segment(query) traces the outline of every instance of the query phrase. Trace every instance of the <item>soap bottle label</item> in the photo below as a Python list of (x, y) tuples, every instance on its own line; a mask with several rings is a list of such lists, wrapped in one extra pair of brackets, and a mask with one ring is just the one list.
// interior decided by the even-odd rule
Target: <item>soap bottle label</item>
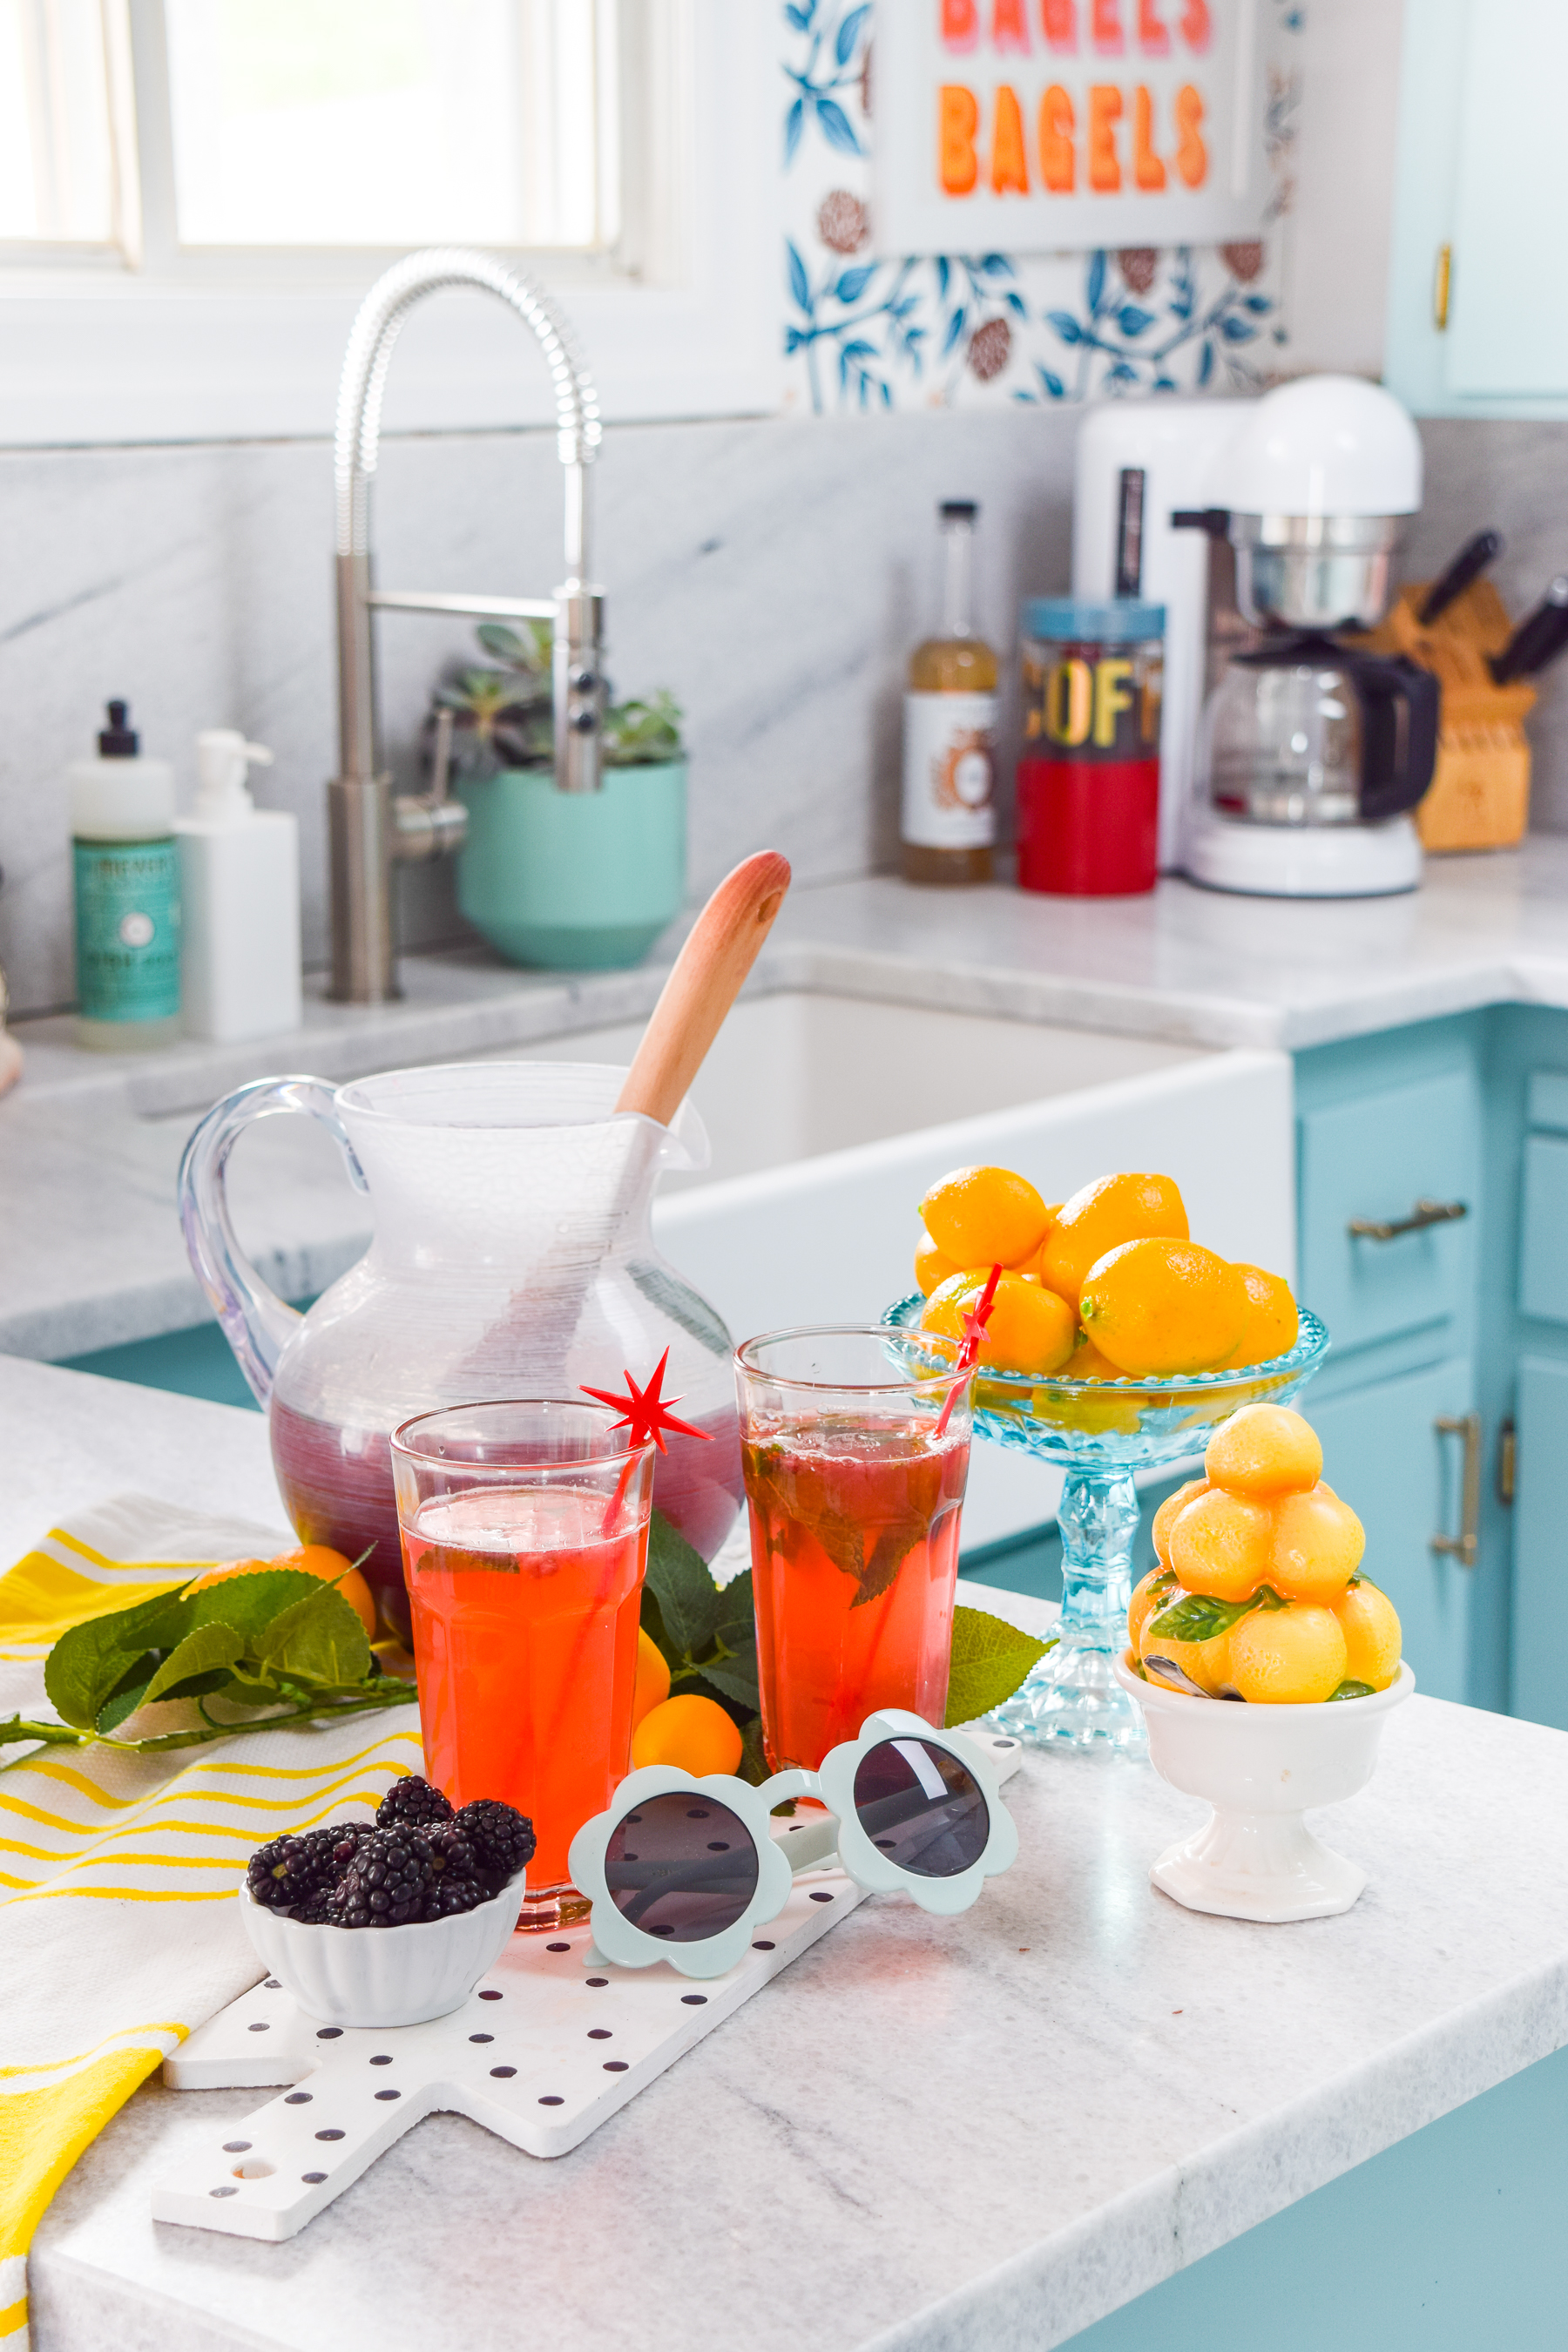
[(80, 1014), (86, 1019), (108, 1023), (163, 1020), (180, 1011), (180, 951), (179, 854), (177, 841), (168, 838), (139, 842), (74, 841), (77, 976)]
[(929, 847), (968, 848), (990, 845), (994, 840), (994, 771), (996, 698), (994, 694), (910, 691), (904, 695), (902, 816), (900, 835), (907, 842)]

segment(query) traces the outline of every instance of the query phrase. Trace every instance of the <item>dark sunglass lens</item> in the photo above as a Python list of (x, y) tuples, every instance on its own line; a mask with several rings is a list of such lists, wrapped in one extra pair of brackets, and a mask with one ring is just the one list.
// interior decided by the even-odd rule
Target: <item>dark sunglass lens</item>
[(755, 1894), (759, 1874), (758, 1853), (744, 1823), (727, 1808), (717, 1804), (693, 1809), (681, 1791), (643, 1801), (628, 1851), (629, 1816), (616, 1826), (605, 1852), (605, 1874), (610, 1897), (629, 1923), (664, 1940), (696, 1943), (716, 1936), (739, 1921)]
[(989, 1836), (989, 1813), (984, 1795), (973, 1776), (953, 1754), (937, 1744), (919, 1738), (899, 1738), (881, 1741), (863, 1757), (857, 1769), (854, 1789), (855, 1812), (869, 1838), (896, 1865), (914, 1874), (937, 1878), (956, 1875), (973, 1866), (983, 1854)]

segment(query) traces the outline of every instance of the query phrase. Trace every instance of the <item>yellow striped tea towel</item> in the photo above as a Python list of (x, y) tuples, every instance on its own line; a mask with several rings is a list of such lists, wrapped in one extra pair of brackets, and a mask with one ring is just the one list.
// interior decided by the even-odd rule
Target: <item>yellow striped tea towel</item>
[[(42, 2211), (74, 2160), (170, 2049), (262, 1976), (233, 1898), (250, 1852), (275, 1833), (371, 1811), (393, 1780), (422, 1769), (416, 1707), (142, 1757), (97, 1748), (3, 1751), (24, 1759), (0, 1770), (0, 2349), (22, 2352), (26, 2343), (25, 2253)], [(239, 1521), (221, 1521), (140, 1497), (122, 1496), (54, 1529), (0, 1580), (0, 1716), (53, 1717), (42, 1692), (47, 1649), (68, 1626), (142, 1600), (216, 1561), (283, 1550), (291, 1538)]]

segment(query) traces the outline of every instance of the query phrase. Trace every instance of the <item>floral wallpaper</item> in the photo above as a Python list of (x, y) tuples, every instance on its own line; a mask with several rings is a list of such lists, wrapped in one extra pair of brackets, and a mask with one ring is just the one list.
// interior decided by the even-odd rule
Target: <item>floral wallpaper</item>
[(1097, 394), (1258, 389), (1279, 371), (1288, 331), (1280, 313), (1280, 260), (1293, 192), (1292, 161), (1301, 77), (1294, 49), (1305, 18), (1298, 0), (1272, 0), (1265, 125), (1272, 184), (1263, 238), (1214, 247), (1139, 248), (1015, 257), (998, 253), (879, 261), (868, 252), (876, 85), (873, 8), (869, 0), (785, 0), (783, 64), (787, 404), (823, 414), (837, 411), (1080, 401)]

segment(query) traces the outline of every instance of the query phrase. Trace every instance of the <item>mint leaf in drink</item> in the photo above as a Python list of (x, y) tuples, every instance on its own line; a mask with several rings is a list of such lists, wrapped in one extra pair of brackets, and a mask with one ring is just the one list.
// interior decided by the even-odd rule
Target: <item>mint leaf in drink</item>
[(850, 1607), (858, 1608), (882, 1596), (892, 1585), (904, 1559), (928, 1533), (928, 1523), (915, 1518), (881, 1527), (859, 1572), (859, 1588)]
[(710, 1644), (721, 1613), (722, 1597), (703, 1558), (657, 1507), (651, 1511), (645, 1586), (657, 1602), (663, 1639), (659, 1642), (673, 1670), (680, 1657), (693, 1661)]
[[(1143, 1642), (1145, 1664), (1152, 1664), (1146, 1645), (1151, 1641), (1163, 1639), (1201, 1643), (1232, 1629), (1242, 1618), (1268, 1604), (1263, 1599), (1264, 1589), (1241, 1601), (1224, 1601), (1211, 1596), (1183, 1592), (1181, 1598), (1154, 1616), (1145, 1629)], [(1278, 1596), (1268, 1596), (1279, 1606)]]
[(1346, 1678), (1330, 1695), (1329, 1703), (1342, 1700), (1360, 1698), (1374, 1695), (1373, 1686), (1364, 1682), (1352, 1678)]
[(948, 1696), (943, 1726), (951, 1727), (988, 1716), (1015, 1694), (1037, 1663), (1056, 1644), (1055, 1640), (1040, 1641), (988, 1612), (961, 1605), (954, 1609)]

